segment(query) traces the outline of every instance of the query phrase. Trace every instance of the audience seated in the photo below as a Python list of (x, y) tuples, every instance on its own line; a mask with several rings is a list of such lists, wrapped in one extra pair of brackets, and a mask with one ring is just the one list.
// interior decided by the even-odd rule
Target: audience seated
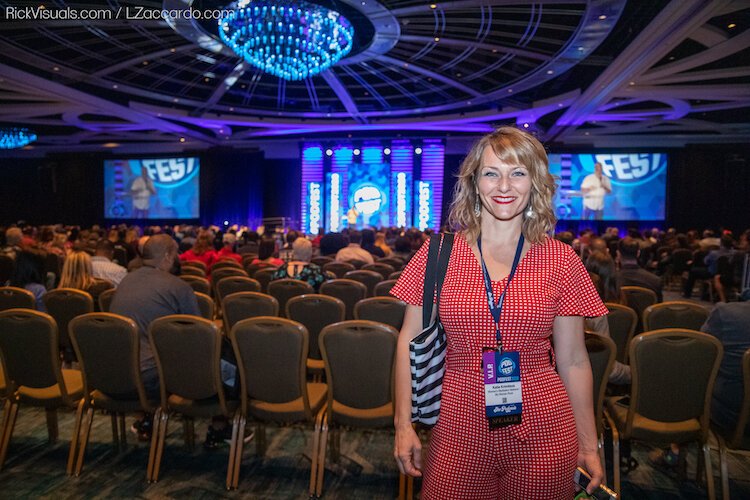
[(227, 233), (223, 235), (222, 240), (223, 245), (221, 249), (216, 253), (216, 260), (231, 258), (241, 264), (242, 262), (242, 256), (234, 251), (235, 246), (237, 238), (235, 234)]
[(124, 267), (114, 262), (113, 261), (115, 247), (114, 243), (107, 239), (102, 239), (97, 243), (95, 254), (91, 259), (92, 273), (95, 278), (110, 281), (116, 288), (122, 280), (127, 274), (128, 270)]
[(356, 230), (349, 231), (349, 245), (339, 250), (336, 254), (335, 260), (341, 262), (346, 262), (359, 261), (369, 265), (375, 262), (372, 254), (366, 250), (362, 248), (361, 244), (362, 240), (362, 233)]
[(282, 265), (272, 276), (272, 280), (290, 278), (304, 281), (311, 285), (317, 293), (321, 284), (326, 281), (326, 277), (322, 269), (317, 265), (310, 262), (313, 252), (312, 243), (304, 237), (300, 237), (295, 239), (292, 245), (292, 255), (291, 260), (286, 265)]
[[(72, 288), (84, 291), (90, 294), (96, 307), (98, 304), (98, 299), (103, 291), (113, 288), (113, 283), (107, 280), (98, 278), (94, 276), (92, 259), (87, 252), (79, 251), (74, 251), (68, 255), (64, 262), (59, 285), (60, 288)], [(111, 245), (106, 239), (101, 242)]]
[(618, 279), (620, 286), (639, 286), (653, 290), (657, 296), (658, 302), (663, 302), (662, 283), (660, 278), (654, 274), (640, 267), (638, 263), (638, 259), (640, 252), (640, 246), (638, 241), (628, 236), (619, 241), (617, 248), (617, 256), (619, 261), (620, 267), (618, 275)]
[(45, 269), (44, 254), (38, 250), (30, 249), (21, 250), (18, 246), (18, 250), (14, 251), (15, 259), (15, 266), (8, 285), (28, 290), (34, 294), (37, 311), (47, 312), (43, 302), (43, 297), (46, 292), (45, 279)]
[(207, 231), (199, 234), (193, 247), (179, 256), (181, 261), (199, 261), (206, 265), (209, 273), (211, 268), (217, 257), (212, 245), (213, 236)]
[(281, 265), (285, 262), (276, 256), (276, 243), (274, 239), (269, 237), (264, 237), (261, 241), (258, 250), (258, 258), (251, 261), (251, 264), (269, 264), (276, 267)]

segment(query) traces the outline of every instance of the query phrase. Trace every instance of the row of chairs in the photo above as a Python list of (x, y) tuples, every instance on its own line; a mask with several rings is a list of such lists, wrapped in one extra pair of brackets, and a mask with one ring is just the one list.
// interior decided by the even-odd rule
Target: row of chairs
[(140, 379), (138, 331), (133, 320), (109, 313), (90, 313), (76, 318), (69, 323), (69, 332), (82, 371), (62, 369), (55, 349), (59, 341), (56, 323), (49, 315), (23, 308), (0, 312), (0, 353), (3, 361), (6, 399), (0, 449), (0, 469), (4, 463), (20, 404), (45, 407), (50, 441), (57, 439), (56, 410), (61, 407), (77, 408), (67, 467), (68, 475), (80, 475), (93, 419), (97, 409), (111, 413), (114, 443), (125, 444), (124, 414), (137, 411), (154, 412), (154, 430), (147, 467), (147, 481), (158, 481), (170, 416), (177, 413), (183, 416), (187, 446), (194, 446), (193, 419), (222, 416), (233, 419), (226, 482), (228, 490), (238, 486), (246, 423), (249, 418), (256, 426), (254, 437), (258, 454), (265, 452), (265, 423), (306, 423), (314, 427), (309, 495), (320, 496), (323, 488), (326, 453), (331, 428), (331, 459), (338, 460), (340, 426), (388, 428), (393, 424), (392, 369), (398, 332), (391, 326), (369, 321), (346, 321), (326, 326), (319, 337), (319, 348), (325, 361), (326, 384), (306, 381), (306, 361), (310, 342), (308, 330), (297, 321), (267, 316), (243, 320), (234, 325), (229, 335), (238, 364), (240, 387), (240, 401), (229, 400), (222, 384), (220, 364), (222, 335), (214, 323), (194, 316), (172, 315), (153, 321), (148, 332), (159, 375), (161, 389), (159, 401), (149, 401)]
[(702, 451), (696, 475), (699, 479), (705, 469), (708, 496), (712, 500), (715, 496), (708, 435), (713, 431), (719, 444), (720, 468), (723, 499), (729, 500), (727, 452), (733, 450), (750, 450), (750, 350), (745, 351), (742, 362), (742, 374), (745, 389), (739, 418), (734, 429), (725, 429), (710, 425), (710, 402), (715, 380), (723, 354), (722, 344), (713, 336), (697, 331), (681, 328), (666, 328), (646, 332), (635, 337), (629, 347), (629, 357), (632, 370), (632, 384), (629, 396), (605, 397), (608, 377), (614, 363), (617, 347), (611, 339), (593, 334), (586, 334), (586, 345), (592, 365), (595, 409), (600, 454), (604, 464), (604, 426), (606, 421), (613, 434), (613, 465), (615, 490), (620, 492), (619, 448), (620, 440), (637, 439), (662, 445), (672, 442), (684, 443), (697, 440)]

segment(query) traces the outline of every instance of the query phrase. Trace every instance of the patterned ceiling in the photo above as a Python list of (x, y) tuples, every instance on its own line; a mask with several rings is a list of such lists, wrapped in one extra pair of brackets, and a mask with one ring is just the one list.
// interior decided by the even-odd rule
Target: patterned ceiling
[[(188, 8), (205, 16), (227, 5), (219, 0), (107, 1), (0, 1), (0, 126), (26, 126), (37, 132), (39, 139), (24, 155), (58, 151), (170, 151), (221, 146), (258, 147), (271, 140), (320, 137), (404, 135), (477, 135), (505, 123), (526, 124), (550, 143), (598, 146), (679, 146), (688, 143), (747, 142), (750, 137), (750, 2), (743, 0), (541, 0), (459, 0), (440, 2), (409, 0), (320, 0), (315, 2), (344, 13), (358, 30), (355, 50), (331, 70), (301, 82), (286, 82), (248, 66), (218, 41), (216, 20), (197, 20), (184, 14)], [(166, 19), (158, 15), (162, 9), (170, 12)]]

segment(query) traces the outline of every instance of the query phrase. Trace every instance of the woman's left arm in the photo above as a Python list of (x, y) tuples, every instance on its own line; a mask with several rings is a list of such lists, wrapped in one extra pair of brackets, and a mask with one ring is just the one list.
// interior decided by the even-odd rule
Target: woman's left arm
[(578, 464), (588, 472), (592, 480), (586, 492), (591, 493), (600, 485), (603, 479), (602, 465), (599, 458), (593, 402), (593, 378), (588, 354), (585, 347), (583, 317), (577, 316), (559, 316), (554, 319), (553, 332), (553, 341), (558, 372), (566, 389), (574, 415), (579, 445)]

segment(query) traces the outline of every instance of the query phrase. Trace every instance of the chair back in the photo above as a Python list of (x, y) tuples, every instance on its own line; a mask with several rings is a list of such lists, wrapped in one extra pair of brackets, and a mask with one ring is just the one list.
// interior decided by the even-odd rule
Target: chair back
[(188, 268), (197, 268), (203, 271), (205, 276), (206, 270), (207, 272), (207, 267), (205, 263), (195, 260), (197, 261), (181, 261), (181, 268), (183, 269), (187, 267)]
[(109, 312), (112, 301), (116, 292), (116, 288), (112, 288), (102, 292), (99, 296), (98, 300), (99, 308), (100, 312)]
[(319, 256), (311, 259), (311, 262), (321, 267), (321, 269), (324, 265), (335, 261), (333, 258), (324, 256)]
[(199, 292), (194, 292), (201, 313), (201, 317), (208, 320), (212, 320), (214, 317), (215, 309), (215, 305), (213, 299), (209, 295)]
[(279, 305), (277, 300), (273, 297), (269, 295), (257, 292), (239, 292), (226, 296), (222, 302), (222, 310), (224, 325), (224, 331), (229, 332), (236, 322), (245, 319), (260, 316), (277, 316), (279, 311)]
[(204, 277), (183, 274), (178, 277), (187, 282), (195, 292), (203, 293), (209, 295), (211, 294), (211, 286), (209, 281)]
[(391, 274), (397, 270), (394, 267), (388, 264), (381, 261), (372, 264), (368, 264), (362, 267), (361, 269), (375, 272), (380, 274), (383, 280), (387, 280), (390, 274)]
[(212, 271), (211, 276), (212, 283), (216, 284), (224, 278), (232, 276), (248, 277), (248, 276), (244, 269), (236, 267), (224, 267)]
[(272, 268), (275, 270), (278, 266), (269, 263), (263, 262), (252, 264), (251, 263), (253, 259), (246, 259), (243, 267), (248, 274), (249, 277), (254, 278), (255, 273), (261, 269), (268, 268)]
[(743, 384), (744, 389), (742, 403), (736, 427), (730, 436), (726, 444), (729, 448), (738, 449), (750, 450), (750, 349), (745, 351), (742, 360)]
[(388, 279), (391, 280), (396, 280), (396, 281), (400, 278), (402, 271), (397, 271), (389, 275)]
[(363, 270), (349, 271), (344, 276), (345, 279), (350, 279), (361, 283), (365, 285), (367, 289), (367, 296), (370, 297), (374, 295), (374, 289), (377, 284), (383, 280), (383, 276), (380, 274), (373, 271)]
[(402, 325), (406, 309), (406, 303), (394, 297), (373, 297), (361, 300), (355, 304), (354, 313), (354, 318), (358, 320), (369, 320), (384, 323), (394, 327), (396, 330), (400, 330)]
[(379, 296), (390, 297), (390, 291), (396, 283), (398, 281), (395, 279), (387, 279), (389, 280), (382, 281), (375, 286), (374, 293), (374, 297), (381, 297)]
[(376, 262), (391, 265), (395, 271), (399, 271), (404, 267), (404, 262), (402, 259), (395, 257), (385, 257), (377, 260)]
[(323, 283), (320, 287), (320, 293), (338, 298), (344, 302), (346, 309), (346, 319), (350, 320), (354, 318), (354, 307), (357, 302), (367, 297), (367, 287), (360, 282), (348, 279), (334, 279)]
[(0, 283), (5, 283), (11, 279), (15, 266), (14, 259), (6, 255), (0, 255)]
[(334, 261), (323, 265), (323, 270), (328, 272), (332, 272), (338, 278), (343, 278), (346, 273), (352, 271), (356, 270), (355, 266), (351, 264), (346, 262), (342, 262)]
[(139, 400), (144, 409), (150, 407), (141, 380), (139, 361), (140, 348), (138, 328), (133, 320), (119, 315), (106, 313), (88, 313), (75, 318), (69, 323), (70, 337), (78, 359), (83, 377), (84, 387), (84, 394), (89, 395), (97, 391), (107, 396), (123, 399)]
[(228, 295), (239, 292), (261, 292), (261, 286), (259, 282), (252, 278), (241, 276), (228, 276), (216, 282), (216, 296), (219, 301)]
[(671, 423), (697, 419), (703, 431), (703, 443), (707, 438), (710, 400), (723, 349), (719, 340), (712, 336), (701, 332), (683, 329), (663, 329), (643, 333), (633, 338), (630, 347), (630, 354), (632, 373), (631, 399), (627, 419), (626, 436), (630, 434), (635, 413), (652, 420)]
[(244, 270), (244, 269), (241, 263), (232, 258), (224, 257), (224, 258), (214, 263), (211, 268), (212, 273), (218, 269), (229, 268), (239, 269)]
[(585, 333), (585, 343), (589, 358), (592, 370), (593, 382), (593, 398), (597, 430), (597, 435), (601, 435), (603, 430), (603, 422), (602, 422), (604, 399), (607, 385), (609, 377), (614, 365), (616, 350), (616, 344), (609, 338), (601, 335)]
[(343, 301), (335, 297), (319, 294), (304, 294), (290, 299), (286, 304), (286, 317), (300, 323), (307, 328), (309, 339), (309, 347), (308, 358), (321, 360), (318, 342), (319, 333), (324, 327), (345, 320), (346, 307)]
[(275, 272), (277, 271), (278, 267), (274, 266), (272, 267), (265, 267), (260, 269), (256, 271), (252, 277), (257, 280), (260, 284), (262, 293), (268, 293), (268, 286)]
[(0, 288), (0, 311), (19, 308), (31, 309), (35, 309), (35, 295), (29, 291), (22, 288), (7, 286), (5, 286)]
[(631, 308), (624, 305), (609, 302), (605, 304), (609, 311), (607, 318), (611, 338), (616, 343), (616, 361), (627, 364), (629, 356), (629, 344), (635, 332), (638, 322), (638, 317), (636, 312)]
[(268, 294), (277, 299), (279, 306), (279, 310), (283, 316), (286, 314), (286, 303), (293, 297), (306, 294), (311, 294), (315, 293), (314, 289), (309, 283), (295, 279), (288, 278), (271, 281), (268, 286)]
[[(230, 333), (230, 337), (235, 351), (243, 389), (241, 397), (243, 411), (247, 412), (247, 399), (258, 400), (270, 403), (286, 403), (302, 398), (306, 409), (309, 413), (309, 405), (306, 387), (306, 360), (308, 352), (308, 338), (307, 331), (303, 325), (294, 321), (276, 317), (264, 316), (243, 320), (235, 324)], [(309, 414), (304, 417), (312, 418)]]
[(167, 399), (169, 395), (176, 395), (191, 400), (202, 400), (218, 396), (221, 406), (225, 408), (225, 403), (220, 370), (221, 334), (215, 324), (205, 319), (187, 315), (170, 315), (155, 320), (149, 325), (148, 335), (155, 358), (161, 384), (161, 406), (167, 408)]
[(656, 294), (654, 291), (644, 287), (634, 286), (622, 286), (621, 291), (625, 300), (626, 305), (634, 310), (638, 317), (638, 325), (636, 328), (637, 333), (643, 332), (643, 322), (642, 324), (643, 313), (647, 307), (657, 303), (658, 299)]
[[(51, 315), (28, 309), (11, 309), (0, 312), (0, 353), (7, 378), (6, 383), (9, 388), (14, 387), (46, 388), (56, 385), (64, 389), (64, 383), (61, 371), (57, 325)], [(68, 391), (61, 390), (64, 399)]]
[(651, 305), (645, 309), (643, 315), (643, 323), (645, 331), (669, 328), (677, 328), (695, 330), (700, 330), (702, 326), (708, 318), (709, 312), (707, 309), (699, 304), (687, 301), (670, 301)]
[(92, 297), (89, 293), (77, 289), (69, 288), (59, 288), (54, 290), (49, 291), (42, 297), (48, 314), (54, 318), (57, 324), (60, 342), (60, 346), (65, 349), (72, 348), (70, 341), (68, 326), (71, 320), (78, 316), (85, 314), (94, 312), (94, 305)]
[(196, 276), (206, 278), (206, 272), (203, 268), (193, 265), (188, 265), (187, 266), (188, 262), (182, 262), (180, 270), (180, 276)]
[[(321, 352), (325, 363), (327, 380), (329, 385), (328, 400), (328, 409), (331, 420), (355, 426), (359, 423), (356, 418), (345, 419), (341, 411), (334, 411), (340, 405), (359, 410), (369, 410), (386, 407), (392, 404), (393, 365), (398, 333), (393, 327), (380, 323), (360, 320), (358, 321), (346, 321), (327, 326), (322, 331), (319, 338)], [(391, 426), (393, 415), (391, 406), (390, 414), (375, 414), (370, 424), (374, 426)]]

